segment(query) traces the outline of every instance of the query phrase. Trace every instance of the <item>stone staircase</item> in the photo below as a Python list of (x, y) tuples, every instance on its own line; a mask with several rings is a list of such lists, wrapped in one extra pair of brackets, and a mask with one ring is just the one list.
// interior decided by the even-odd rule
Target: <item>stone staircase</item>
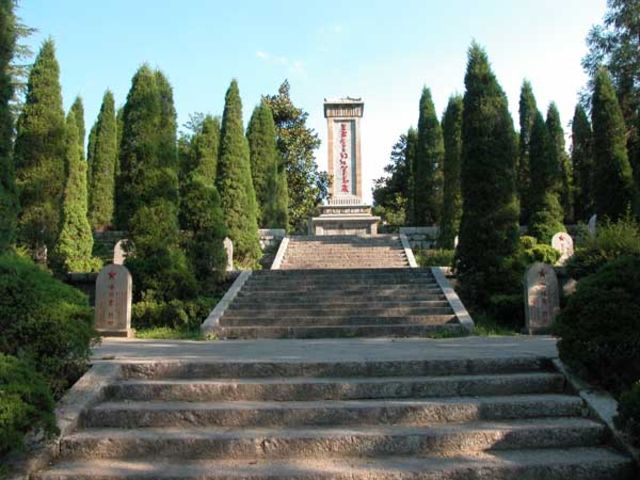
[(342, 236), (291, 236), (281, 267), (286, 270), (305, 269), (375, 268), (400, 268), (409, 266), (399, 235), (355, 236), (340, 235)]
[(167, 362), (124, 365), (125, 375), (106, 389), (104, 400), (83, 413), (80, 429), (60, 441), (60, 459), (54, 466), (31, 477), (36, 480), (139, 480), (146, 479), (251, 480), (569, 480), (633, 480), (632, 460), (607, 446), (606, 427), (588, 416), (581, 398), (567, 391), (564, 378), (547, 359), (526, 356), (521, 358), (447, 359), (385, 361), (268, 362)]
[(315, 270), (266, 270), (253, 272), (219, 320), (216, 334), (222, 338), (286, 338), (418, 336), (464, 335), (469, 331), (459, 321), (430, 269), (390, 268), (347, 269)]

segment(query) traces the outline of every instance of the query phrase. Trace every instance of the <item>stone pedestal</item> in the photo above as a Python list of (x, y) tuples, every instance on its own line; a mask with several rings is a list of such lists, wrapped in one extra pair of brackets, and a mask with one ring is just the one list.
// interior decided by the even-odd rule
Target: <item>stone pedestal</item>
[(311, 218), (309, 224), (309, 235), (377, 235), (377, 225), (381, 217), (371, 215), (371, 207), (362, 203), (357, 197), (351, 196), (336, 196), (331, 199), (328, 205), (319, 207), (321, 212), (320, 216)]

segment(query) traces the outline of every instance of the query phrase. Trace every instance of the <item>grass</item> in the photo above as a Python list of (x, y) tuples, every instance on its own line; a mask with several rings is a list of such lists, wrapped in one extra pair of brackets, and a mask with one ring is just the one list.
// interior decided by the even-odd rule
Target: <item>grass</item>
[(515, 329), (515, 327), (510, 327), (499, 324), (495, 319), (483, 314), (478, 313), (473, 315), (472, 315), (475, 325), (474, 335), (487, 337), (504, 336), (511, 336), (520, 335), (520, 332)]
[(164, 340), (168, 339), (183, 340), (205, 340), (199, 329), (178, 328), (164, 327), (150, 327), (136, 330), (135, 335), (136, 338), (145, 339), (159, 339)]

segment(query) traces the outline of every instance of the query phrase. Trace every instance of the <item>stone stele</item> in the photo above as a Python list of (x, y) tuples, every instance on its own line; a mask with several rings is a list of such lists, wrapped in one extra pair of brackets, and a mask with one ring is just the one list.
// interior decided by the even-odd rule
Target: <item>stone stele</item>
[(574, 255), (574, 245), (572, 237), (568, 233), (564, 232), (557, 232), (552, 238), (551, 244), (554, 249), (561, 253), (561, 256), (556, 264), (560, 265), (564, 265), (569, 258)]
[(98, 275), (96, 282), (95, 315), (95, 328), (101, 336), (111, 336), (128, 337), (132, 336), (131, 323), (132, 288), (132, 277), (125, 266), (112, 264), (102, 269)]
[(226, 271), (231, 271), (234, 269), (233, 256), (233, 244), (232, 240), (228, 237), (225, 237), (223, 244), (226, 252), (227, 258), (227, 262)]
[(526, 329), (529, 334), (542, 333), (548, 332), (554, 320), (560, 309), (558, 280), (555, 271), (550, 265), (540, 262), (536, 262), (529, 267), (525, 275), (525, 301)]
[(589, 233), (592, 237), (596, 235), (597, 221), (597, 214), (593, 214), (590, 218), (588, 222), (588, 229)]
[(126, 252), (124, 247), (128, 239), (121, 239), (115, 244), (113, 254), (113, 264), (119, 265), (123, 265), (126, 258)]

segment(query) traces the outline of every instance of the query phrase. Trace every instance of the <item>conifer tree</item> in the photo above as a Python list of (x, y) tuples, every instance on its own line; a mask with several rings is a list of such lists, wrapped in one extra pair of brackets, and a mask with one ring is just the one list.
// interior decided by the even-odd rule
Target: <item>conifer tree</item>
[(277, 155), (276, 160), (276, 182), (274, 200), (268, 204), (272, 211), (267, 211), (267, 217), (268, 221), (265, 225), (269, 228), (282, 228), (287, 230), (289, 226), (289, 195), (288, 188), (287, 171), (283, 161)]
[(107, 90), (104, 95), (100, 111), (94, 127), (92, 128), (93, 138), (90, 144), (92, 149), (90, 152), (91, 164), (89, 215), (90, 224), (94, 230), (102, 231), (112, 225), (114, 212), (115, 180), (115, 167), (117, 160), (117, 138), (114, 97), (111, 91)]
[(73, 111), (75, 119), (77, 124), (78, 134), (78, 143), (80, 147), (80, 158), (84, 160), (85, 158), (84, 142), (86, 133), (85, 125), (84, 112), (84, 108), (82, 98), (79, 96), (77, 96), (74, 101), (71, 107), (71, 111)]
[(91, 128), (88, 136), (86, 157), (87, 161), (87, 183), (89, 186), (89, 201), (91, 204), (91, 199), (92, 191), (91, 191), (93, 168), (93, 160), (95, 153), (95, 139), (97, 127), (97, 120)]
[(417, 225), (431, 225), (439, 222), (440, 216), (440, 208), (442, 196), (442, 165), (444, 150), (442, 131), (434, 107), (429, 89), (424, 86), (420, 101), (420, 111), (418, 123), (417, 140), (414, 167), (414, 200), (415, 220)]
[(227, 90), (221, 128), (220, 155), (216, 180), (228, 234), (234, 245), (234, 253), (241, 264), (254, 264), (260, 258), (260, 248), (258, 235), (257, 214), (257, 204), (251, 176), (248, 144), (243, 132), (242, 107), (237, 81), (233, 80)]
[(519, 144), (519, 151), (517, 173), (517, 184), (521, 213), (521, 221), (526, 224), (531, 213), (530, 196), (530, 161), (529, 157), (531, 132), (537, 111), (537, 106), (530, 82), (524, 79), (521, 89), (519, 104), (519, 121), (520, 125)]
[(561, 189), (561, 179), (559, 175), (558, 155), (554, 151), (556, 146), (549, 129), (540, 112), (536, 111), (530, 137), (530, 197), (531, 212), (529, 224), (528, 234), (535, 237), (542, 243), (550, 243), (552, 237), (556, 232), (564, 231), (563, 218), (563, 211), (559, 201), (558, 194)]
[(15, 242), (15, 233), (18, 210), (14, 163), (12, 154), (13, 120), (10, 103), (14, 95), (14, 89), (10, 72), (10, 67), (14, 54), (16, 42), (15, 16), (13, 11), (14, 5), (13, 0), (0, 0), (0, 219), (0, 254)]
[(247, 137), (250, 153), (251, 172), (258, 205), (258, 221), (260, 226), (274, 225), (274, 219), (278, 170), (278, 157), (276, 147), (276, 139), (275, 126), (270, 108), (266, 102), (262, 101), (254, 110), (247, 129)]
[(220, 141), (220, 122), (218, 117), (214, 117), (210, 115), (206, 115), (203, 120), (200, 130), (194, 134), (191, 140), (190, 151), (187, 168), (187, 171), (191, 171), (196, 170), (211, 183), (215, 182), (218, 160), (218, 153)]
[(454, 245), (454, 239), (458, 232), (460, 223), (462, 202), (460, 188), (460, 176), (462, 145), (462, 128), (463, 100), (461, 96), (457, 95), (450, 98), (442, 120), (442, 126), (445, 152), (443, 170), (444, 177), (443, 188), (443, 200), (439, 239), (438, 243), (443, 248), (452, 249)]
[(62, 222), (62, 226), (59, 238), (55, 248), (53, 257), (58, 268), (65, 272), (82, 272), (91, 271), (95, 266), (95, 262), (92, 258), (93, 238), (87, 215), (87, 182), (86, 163), (80, 156), (81, 151), (78, 140), (79, 134), (74, 112), (72, 109), (67, 116), (66, 125), (66, 163), (68, 172), (64, 195)]
[(586, 221), (593, 213), (593, 161), (591, 124), (583, 107), (577, 103), (575, 110), (572, 123), (572, 138), (571, 157), (573, 165), (573, 180), (575, 191), (574, 197), (575, 199), (574, 207), (576, 220)]
[(62, 210), (62, 202), (65, 184), (65, 121), (59, 77), (59, 66), (55, 56), (54, 42), (50, 39), (44, 42), (30, 72), (25, 104), (18, 121), (15, 146), (16, 182), (20, 194), (19, 198), (21, 209), (18, 221), (19, 239), (39, 262), (47, 259), (47, 250), (52, 250), (59, 236)]
[(626, 213), (629, 208), (633, 207), (634, 195), (634, 189), (632, 172), (628, 157), (625, 136), (625, 126), (620, 107), (608, 72), (603, 68), (597, 72), (592, 100), (593, 154), (594, 155), (593, 184), (595, 211), (601, 217), (605, 216), (612, 220), (617, 220)]
[(487, 306), (493, 294), (506, 292), (513, 279), (504, 273), (508, 269), (507, 260), (515, 252), (518, 233), (518, 207), (515, 182), (515, 135), (506, 97), (490, 67), (486, 52), (475, 41), (469, 49), (463, 105), (461, 188), (463, 203), (463, 211), (460, 228), (459, 243), (456, 253), (456, 264), (461, 284), (461, 293), (472, 305)]
[(555, 157), (554, 164), (558, 167), (559, 187), (559, 198), (560, 204), (564, 213), (564, 218), (567, 223), (572, 223), (574, 218), (573, 209), (573, 175), (571, 163), (565, 148), (565, 143), (564, 132), (556, 104), (553, 101), (548, 108), (546, 123), (550, 138), (551, 144), (551, 155)]
[(410, 225), (417, 225), (416, 215), (414, 202), (415, 196), (415, 178), (414, 173), (416, 153), (418, 135), (416, 130), (413, 126), (408, 129), (406, 137), (405, 160), (407, 171), (407, 189), (406, 194), (407, 198), (406, 211), (406, 222)]

